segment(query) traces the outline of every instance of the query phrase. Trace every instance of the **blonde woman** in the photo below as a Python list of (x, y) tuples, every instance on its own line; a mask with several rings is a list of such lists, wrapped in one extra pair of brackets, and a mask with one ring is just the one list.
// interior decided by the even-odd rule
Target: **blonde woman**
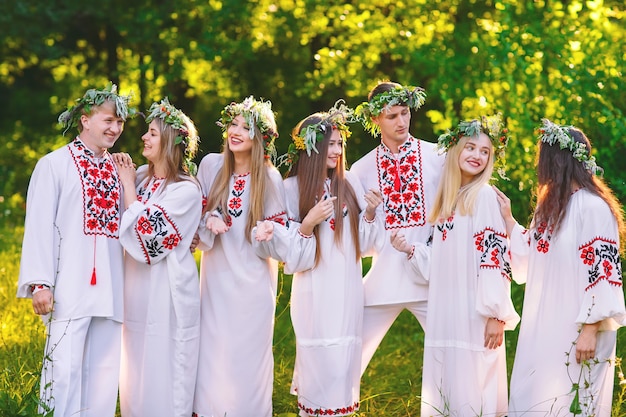
[(190, 416), (199, 344), (199, 311), (200, 303), (197, 266), (189, 249), (201, 215), (202, 197), (199, 185), (193, 176), (194, 166), (192, 160), (198, 146), (198, 136), (193, 122), (165, 98), (150, 107), (146, 120), (149, 124), (147, 132), (141, 137), (144, 145), (142, 154), (149, 162), (135, 170), (131, 160), (120, 154), (115, 154), (117, 167), (124, 189), (124, 200), (127, 208), (122, 217), (120, 232), (120, 241), (125, 250), (124, 319), (122, 330), (122, 355), (120, 385), (120, 406), (123, 417), (155, 415), (186, 417)]
[[(446, 151), (443, 174), (429, 217), (433, 230), (430, 266), (421, 269), (429, 279), (427, 330), (425, 335), (421, 415), (504, 416), (507, 411), (507, 376), (504, 340), (504, 329), (514, 329), (519, 320), (510, 297), (511, 273), (508, 252), (506, 231), (494, 190), (488, 184), (493, 172), (496, 158), (500, 162), (508, 138), (498, 116), (461, 122), (456, 129), (439, 137), (439, 147)], [(409, 253), (416, 249), (408, 246), (401, 235), (395, 234), (391, 243)], [(424, 257), (412, 256), (416, 260)]]
[(286, 224), (286, 218), (281, 175), (271, 162), (277, 130), (271, 102), (254, 99), (251, 95), (240, 103), (231, 103), (223, 109), (220, 121), (224, 134), (223, 153), (204, 156), (199, 168), (198, 177), (207, 201), (204, 215), (198, 231), (200, 239), (198, 248), (203, 250), (201, 261), (201, 328), (200, 355), (194, 405), (194, 415), (204, 417), (220, 416), (237, 417), (270, 417), (272, 413), (273, 365), (272, 345), (277, 279), (277, 263), (267, 256), (257, 253), (253, 244), (253, 230), (257, 223), (266, 220)]

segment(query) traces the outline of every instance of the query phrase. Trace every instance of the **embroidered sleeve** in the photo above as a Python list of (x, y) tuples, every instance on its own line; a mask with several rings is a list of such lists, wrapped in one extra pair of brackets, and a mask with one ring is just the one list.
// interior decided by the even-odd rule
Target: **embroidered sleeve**
[(600, 323), (600, 331), (607, 330), (614, 330), (621, 325), (626, 322), (626, 310), (622, 285), (622, 278), (621, 261), (619, 251), (619, 234), (617, 222), (608, 205), (601, 198), (585, 193), (578, 192), (574, 197), (572, 204), (581, 213), (576, 219), (581, 219), (575, 226), (578, 238), (574, 260), (576, 267), (577, 280), (582, 296), (576, 323)]
[(280, 224), (284, 226), (286, 226), (288, 222), (287, 215), (287, 214), (285, 211), (278, 213), (265, 218), (265, 220), (267, 220), (275, 222)]
[(182, 238), (176, 226), (169, 217), (164, 209), (156, 205), (153, 205), (145, 210), (144, 215), (140, 216), (134, 227), (136, 237), (142, 248), (146, 263), (151, 265), (156, 260), (163, 257), (177, 247)]
[(621, 262), (617, 243), (613, 240), (602, 237), (595, 237), (592, 241), (582, 245), (578, 248), (579, 254), (579, 261), (582, 262), (587, 272), (587, 285), (584, 291), (587, 291), (605, 279), (610, 285), (621, 287), (622, 281)]
[(487, 228), (482, 231), (474, 235), (474, 240), (475, 248), (479, 253), (480, 257), (479, 268), (496, 269), (500, 269), (502, 276), (511, 282), (511, 276), (510, 255), (508, 252), (506, 235), (489, 228)]

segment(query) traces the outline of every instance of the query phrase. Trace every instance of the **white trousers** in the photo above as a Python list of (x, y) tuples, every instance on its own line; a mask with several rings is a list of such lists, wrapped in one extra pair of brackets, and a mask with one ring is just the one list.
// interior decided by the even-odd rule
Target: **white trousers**
[(363, 325), (363, 343), (361, 367), (361, 375), (363, 374), (375, 352), (386, 334), (396, 319), (405, 308), (416, 317), (422, 328), (425, 329), (426, 323), (427, 301), (425, 300), (405, 303), (365, 306), (364, 310)]
[[(98, 317), (87, 317), (62, 321), (53, 321), (46, 326), (48, 332), (41, 379), (41, 402), (47, 409), (54, 409), (54, 417), (113, 417), (116, 411), (119, 377), (121, 342), (121, 323)], [(40, 406), (40, 413), (44, 411)]]

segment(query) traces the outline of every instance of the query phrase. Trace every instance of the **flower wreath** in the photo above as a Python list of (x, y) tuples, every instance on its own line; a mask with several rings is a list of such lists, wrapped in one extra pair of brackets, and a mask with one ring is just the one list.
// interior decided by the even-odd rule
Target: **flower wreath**
[(354, 114), (354, 110), (346, 106), (344, 100), (340, 99), (327, 112), (319, 113), (322, 119), (316, 123), (307, 125), (297, 134), (292, 134), (292, 143), (289, 145), (287, 153), (281, 156), (278, 160), (278, 166), (286, 165), (290, 171), (300, 156), (300, 151), (305, 151), (309, 157), (312, 151), (319, 153), (316, 144), (324, 140), (324, 136), (328, 129), (338, 130), (344, 143), (352, 134), (347, 124), (360, 121)]
[(93, 106), (101, 106), (107, 101), (111, 101), (115, 103), (116, 111), (117, 116), (121, 118), (125, 121), (129, 117), (135, 116), (137, 112), (135, 108), (129, 107), (129, 103), (132, 97), (132, 93), (128, 95), (122, 96), (117, 93), (117, 86), (110, 81), (107, 86), (101, 90), (95, 89), (90, 89), (86, 91), (82, 98), (76, 100), (76, 104), (72, 106), (68, 106), (67, 110), (61, 113), (58, 118), (58, 122), (63, 126), (63, 136), (71, 127), (76, 127), (83, 111), (89, 115)]
[(453, 131), (448, 130), (438, 138), (437, 148), (446, 152), (453, 146), (457, 144), (462, 137), (471, 137), (479, 135), (481, 132), (486, 134), (490, 139), (493, 145), (495, 159), (494, 164), (494, 168), (498, 174), (502, 179), (507, 179), (505, 172), (505, 152), (509, 139), (508, 130), (503, 124), (501, 113), (491, 116), (482, 116), (478, 119), (467, 121), (461, 121)]
[(270, 101), (255, 100), (253, 96), (249, 96), (240, 103), (232, 102), (223, 109), (221, 113), (221, 118), (215, 123), (222, 128), (224, 138), (226, 138), (228, 127), (236, 116), (242, 115), (249, 127), (249, 135), (250, 141), (254, 139), (255, 128), (257, 126), (263, 137), (265, 158), (274, 161), (276, 158), (276, 151), (274, 141), (280, 135), (274, 130), (275, 120)]
[(380, 135), (380, 127), (372, 121), (372, 117), (376, 117), (388, 106), (405, 105), (414, 110), (418, 109), (425, 103), (426, 93), (424, 89), (420, 87), (407, 86), (407, 87), (399, 86), (393, 89), (376, 95), (369, 101), (364, 102), (357, 106), (354, 113), (359, 117), (366, 131), (368, 131), (374, 136)]
[(184, 144), (184, 151), (183, 166), (187, 173), (195, 176), (197, 172), (197, 165), (192, 161), (195, 155), (198, 147), (199, 138), (196, 131), (195, 127), (189, 117), (180, 110), (171, 105), (168, 98), (166, 97), (159, 102), (154, 102), (150, 107), (145, 121), (149, 123), (156, 118), (163, 120), (163, 122), (175, 129), (178, 133), (175, 139), (175, 145)]
[(595, 157), (591, 155), (584, 143), (575, 141), (568, 131), (575, 126), (562, 126), (554, 123), (546, 118), (542, 118), (542, 126), (537, 129), (540, 141), (552, 146), (558, 143), (560, 149), (566, 149), (570, 151), (575, 159), (582, 163), (585, 168), (593, 174), (601, 174), (604, 170), (596, 164)]

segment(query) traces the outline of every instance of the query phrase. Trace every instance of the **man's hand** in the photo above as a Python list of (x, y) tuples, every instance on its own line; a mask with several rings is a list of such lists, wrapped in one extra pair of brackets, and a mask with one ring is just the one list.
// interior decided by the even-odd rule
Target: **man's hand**
[(34, 312), (39, 315), (44, 315), (50, 313), (53, 309), (53, 295), (50, 289), (45, 288), (36, 292), (32, 298), (32, 303)]

